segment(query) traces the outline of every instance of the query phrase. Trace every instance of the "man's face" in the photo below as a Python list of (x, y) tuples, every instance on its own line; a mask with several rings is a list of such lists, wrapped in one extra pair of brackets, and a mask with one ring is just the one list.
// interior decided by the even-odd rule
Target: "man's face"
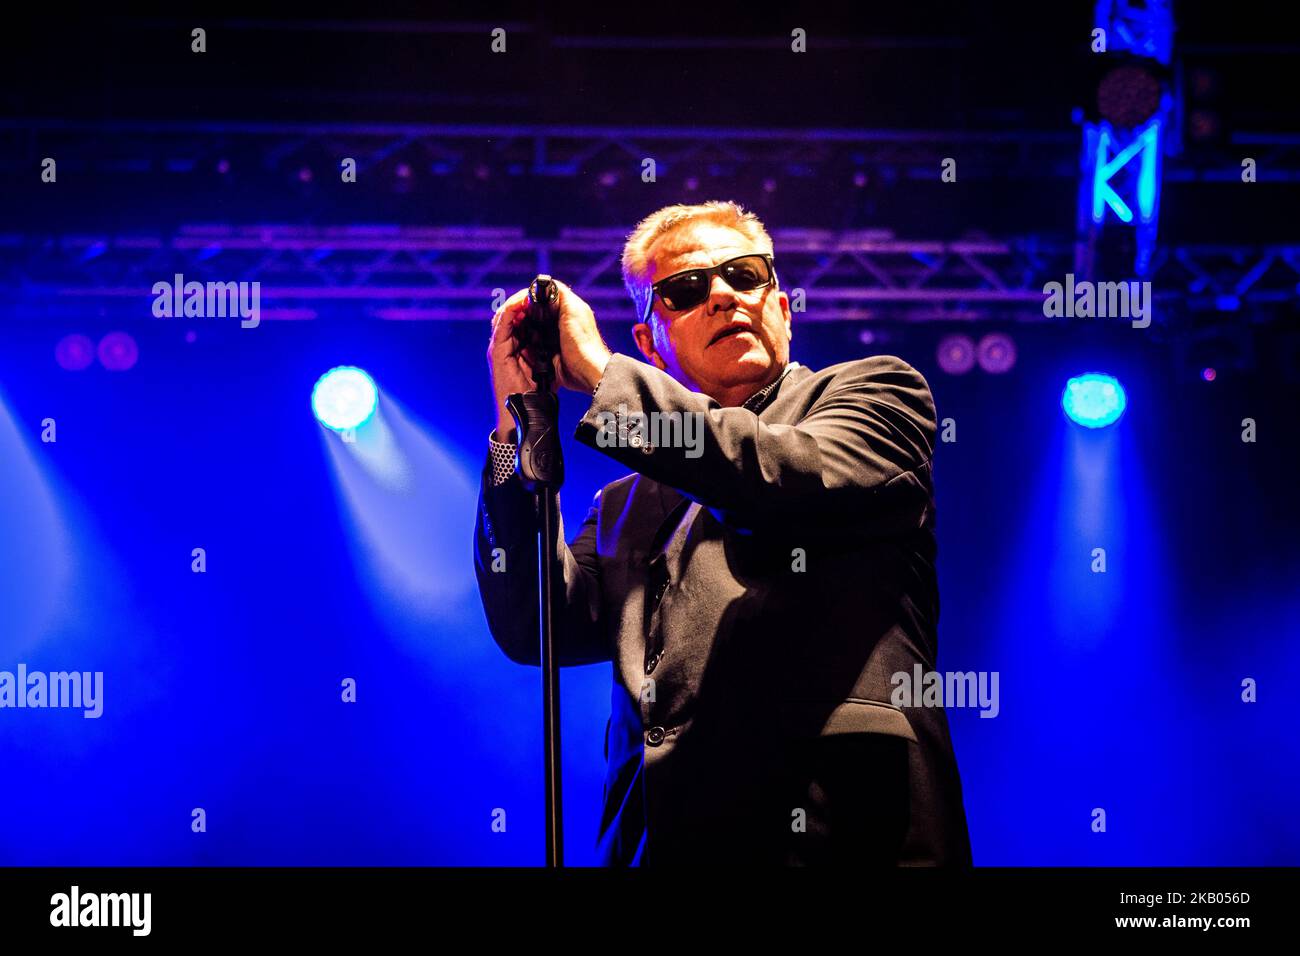
[[(709, 395), (724, 406), (737, 405), (776, 378), (789, 361), (791, 318), (788, 296), (771, 285), (746, 292), (736, 292), (720, 276), (713, 276), (709, 297), (698, 306), (681, 312), (670, 312), (656, 296), (650, 323), (639, 323), (633, 328), (638, 344), (647, 359), (688, 387)], [(684, 270), (713, 266), (737, 256), (765, 252), (734, 228), (706, 221), (689, 223), (660, 237), (649, 250), (651, 284)]]

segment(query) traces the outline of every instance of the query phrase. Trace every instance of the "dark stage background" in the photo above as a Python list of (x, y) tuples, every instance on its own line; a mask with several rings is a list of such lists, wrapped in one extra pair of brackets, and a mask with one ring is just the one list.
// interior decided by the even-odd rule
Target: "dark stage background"
[[(484, 356), (493, 297), (550, 270), (591, 301), (612, 349), (632, 352), (631, 310), (616, 273), (621, 240), (639, 218), (667, 203), (731, 198), (757, 211), (774, 234), (782, 286), (806, 289), (807, 310), (796, 315), (792, 357), (815, 368), (875, 353), (899, 355), (923, 372), (956, 436), (936, 450), (942, 670), (999, 672), (999, 715), (949, 710), (978, 865), (1293, 865), (1299, 862), (1300, 510), (1296, 500), (1300, 146), (1294, 29), (1215, 4), (1173, 6), (1173, 57), (1149, 68), (1161, 93), (1158, 234), (1090, 216), (1084, 129), (1103, 120), (1098, 94), (1111, 66), (1146, 62), (1088, 49), (1097, 9), (1083, 2), (1032, 15), (1019, 8), (855, 5), (852, 13), (547, 16), (485, 8), (314, 22), (223, 16), (87, 16), (15, 24), (4, 38), (0, 144), (0, 669), (103, 671), (105, 712), (0, 709), (0, 864), (539, 864), (543, 853), (539, 674), (506, 661), (487, 633), (470, 565), (474, 501), (492, 415)], [(563, 673), (567, 861), (593, 864), (611, 676), (607, 664)], [(388, 443), (379, 473), (312, 417), (312, 384), (334, 365), (359, 365), (376, 379)], [(1119, 319), (1045, 317), (1042, 285), (1081, 274), (1153, 282), (1151, 327)], [(262, 282), (262, 320), (153, 317), (151, 286), (180, 272), (188, 279)], [(1095, 370), (1122, 381), (1129, 407), (1113, 427), (1085, 430), (1062, 414), (1065, 380)], [(596, 490), (623, 469), (566, 439), (565, 524), (576, 528)], [(1010, 369), (951, 371), (953, 356), (992, 333), (1015, 345)], [(563, 395), (566, 438), (586, 403)], [(341, 158), (357, 159), (357, 182), (341, 182)], [(77, 366), (77, 335), (101, 352)], [(1258, 161), (1258, 182), (1241, 181), (1244, 157)], [(206, 28), (206, 53), (191, 52), (193, 27)], [(356, 680), (357, 703), (339, 700), (343, 679)], [(807, 53), (790, 50), (794, 29), (807, 30)], [(944, 158), (957, 160), (956, 182), (940, 179)]]

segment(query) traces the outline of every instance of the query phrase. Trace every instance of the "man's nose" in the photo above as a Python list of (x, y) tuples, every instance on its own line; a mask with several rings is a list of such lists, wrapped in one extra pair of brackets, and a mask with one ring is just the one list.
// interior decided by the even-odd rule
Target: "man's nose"
[(735, 292), (720, 275), (713, 275), (711, 283), (708, 304), (708, 314), (713, 314), (719, 311), (729, 311), (736, 307)]

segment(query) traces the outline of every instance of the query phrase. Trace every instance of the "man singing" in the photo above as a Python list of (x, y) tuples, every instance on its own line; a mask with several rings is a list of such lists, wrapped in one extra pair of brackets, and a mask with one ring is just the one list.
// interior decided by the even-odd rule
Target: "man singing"
[[(633, 331), (644, 361), (609, 351), (587, 303), (562, 284), (558, 383), (591, 399), (575, 437), (634, 472), (602, 488), (572, 542), (559, 535), (564, 590), (555, 622), (560, 665), (613, 661), (612, 713), (606, 728), (607, 773), (598, 847), (608, 865), (763, 864), (968, 865), (970, 850), (958, 773), (943, 707), (894, 707), (891, 675), (935, 668), (938, 610), (932, 469), (937, 417), (925, 378), (898, 357), (873, 356), (815, 371), (790, 361), (791, 313), (788, 295), (779, 289), (771, 239), (759, 219), (730, 201), (662, 208), (637, 225), (622, 253), (623, 276), (640, 318)], [(527, 310), (523, 289), (496, 312), (488, 356), (497, 413), (474, 533), (476, 573), (491, 633), (511, 661), (539, 664), (535, 501), (514, 474), (514, 425), (504, 399), (532, 387), (527, 354), (517, 349), (513, 331)], [(693, 443), (616, 440), (618, 425), (638, 413), (696, 425)]]

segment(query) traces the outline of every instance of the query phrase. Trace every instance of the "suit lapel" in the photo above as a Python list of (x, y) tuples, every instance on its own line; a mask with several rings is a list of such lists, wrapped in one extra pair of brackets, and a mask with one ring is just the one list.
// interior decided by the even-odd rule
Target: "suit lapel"
[(656, 555), (662, 553), (670, 538), (692, 503), (690, 499), (676, 490), (661, 484), (659, 488), (660, 511), (661, 516), (647, 552), (647, 562)]

